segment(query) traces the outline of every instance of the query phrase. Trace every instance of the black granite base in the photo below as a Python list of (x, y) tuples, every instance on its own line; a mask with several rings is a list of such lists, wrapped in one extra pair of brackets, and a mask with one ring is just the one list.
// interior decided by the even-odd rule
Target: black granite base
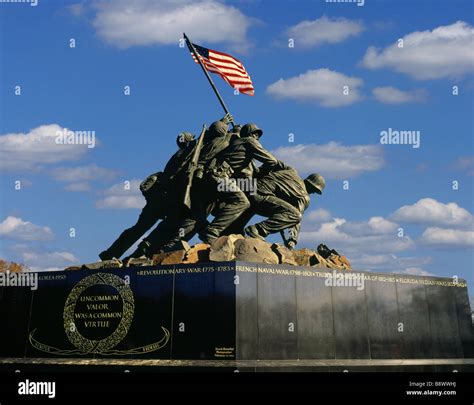
[[(59, 361), (83, 361), (99, 359), (110, 361), (180, 361), (193, 360), (230, 362), (249, 361), (271, 362), (299, 360), (312, 362), (307, 367), (326, 367), (320, 361), (368, 361), (367, 366), (375, 359), (394, 361), (399, 363), (380, 363), (379, 367), (410, 365), (403, 359), (423, 359), (434, 367), (451, 367), (456, 362), (432, 363), (432, 359), (472, 359), (474, 355), (474, 338), (466, 284), (462, 279), (455, 283), (451, 279), (376, 273), (350, 273), (363, 278), (363, 284), (349, 286), (353, 281), (344, 280), (347, 285), (329, 285), (329, 274), (333, 283), (340, 274), (309, 268), (236, 262), (183, 265), (91, 271), (79, 271), (39, 273), (39, 287), (33, 291), (26, 287), (0, 287), (0, 313), (2, 328), (0, 336), (0, 357), (15, 362), (43, 358), (45, 363)], [(332, 367), (345, 367), (344, 363), (334, 363)], [(462, 365), (471, 364), (460, 360)]]

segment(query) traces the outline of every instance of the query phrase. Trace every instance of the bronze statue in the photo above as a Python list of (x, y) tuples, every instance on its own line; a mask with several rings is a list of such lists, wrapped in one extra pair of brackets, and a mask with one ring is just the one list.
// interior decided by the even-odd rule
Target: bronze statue
[(205, 242), (210, 243), (218, 237), (251, 206), (246, 194), (240, 188), (236, 179), (248, 177), (252, 172), (252, 163), (256, 160), (267, 166), (271, 170), (278, 166), (278, 160), (269, 152), (263, 148), (259, 140), (264, 132), (254, 124), (249, 123), (243, 126), (240, 131), (240, 137), (234, 139), (227, 148), (222, 151), (210, 165), (207, 172), (210, 179), (209, 185), (213, 191), (214, 199), (220, 201), (213, 213), (215, 218), (208, 226), (199, 233), (201, 240)]
[(169, 213), (175, 209), (175, 205), (176, 197), (172, 185), (185, 162), (193, 150), (195, 142), (194, 137), (191, 133), (180, 133), (177, 138), (177, 142), (179, 149), (170, 159), (162, 172), (158, 172), (147, 177), (140, 185), (140, 189), (146, 200), (146, 204), (143, 208), (135, 225), (125, 230), (121, 234), (111, 246), (99, 254), (100, 260), (110, 260), (114, 258), (119, 258), (160, 219), (165, 218)]
[[(147, 201), (136, 224), (123, 232), (113, 244), (99, 255), (102, 260), (118, 258), (160, 219), (162, 220), (129, 257), (150, 257), (161, 251), (171, 250), (182, 240), (189, 241), (197, 232), (202, 241), (210, 244), (221, 235), (236, 233), (262, 239), (273, 233), (280, 232), (287, 247), (292, 248), (296, 245), (303, 213), (309, 204), (311, 193), (321, 194), (325, 186), (324, 177), (315, 173), (303, 180), (295, 170), (277, 159), (261, 145), (260, 141), (263, 131), (252, 123), (242, 126), (233, 124), (233, 128), (229, 130), (228, 125), (234, 121), (229, 113), (224, 118), (211, 124), (208, 130), (204, 127), (198, 141), (192, 134), (185, 132), (179, 134), (177, 140), (179, 149), (170, 159), (162, 172), (155, 173), (142, 182), (140, 188)], [(257, 224), (246, 226), (255, 213), (267, 218)], [(215, 216), (211, 223), (207, 222), (210, 214)], [(255, 162), (261, 162), (258, 169)]]
[[(296, 170), (287, 166), (280, 170), (272, 171), (257, 180), (257, 193), (252, 199), (252, 209), (254, 213), (268, 218), (254, 225), (247, 226), (245, 229), (245, 235), (262, 239), (272, 233), (281, 232), (286, 246), (290, 248), (294, 248), (297, 242), (300, 229), (300, 225), (303, 214), (310, 202), (310, 194), (315, 193), (321, 194), (325, 186), (325, 180), (320, 174), (311, 174), (304, 181), (299, 175)], [(288, 237), (283, 233), (286, 229), (288, 233)]]

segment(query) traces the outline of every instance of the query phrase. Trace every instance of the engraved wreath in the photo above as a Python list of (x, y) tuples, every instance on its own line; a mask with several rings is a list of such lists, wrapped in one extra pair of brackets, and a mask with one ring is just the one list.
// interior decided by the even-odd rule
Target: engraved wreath
[[(84, 278), (72, 289), (66, 301), (63, 315), (64, 323), (64, 327), (69, 340), (75, 347), (86, 353), (100, 353), (105, 352), (112, 348), (122, 341), (127, 334), (133, 318), (134, 312), (134, 301), (133, 294), (130, 288), (123, 279), (115, 275), (106, 273), (97, 273)], [(110, 286), (116, 289), (122, 299), (123, 305), (122, 316), (119, 324), (113, 333), (104, 339), (100, 340), (87, 339), (79, 332), (74, 321), (74, 311), (78, 300), (82, 293), (89, 287), (102, 284)]]

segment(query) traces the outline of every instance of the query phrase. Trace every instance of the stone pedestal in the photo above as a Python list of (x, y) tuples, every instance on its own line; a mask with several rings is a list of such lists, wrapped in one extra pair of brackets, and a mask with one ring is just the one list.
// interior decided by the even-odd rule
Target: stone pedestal
[(259, 366), (294, 369), (300, 366), (305, 368), (344, 367), (345, 362), (362, 366), (379, 365), (434, 364), (439, 360), (440, 364), (471, 364), (474, 356), (474, 342), (467, 288), (463, 279), (455, 285), (451, 279), (378, 273), (338, 272), (292, 266), (235, 262), (160, 266), (93, 271), (76, 271), (39, 273), (38, 290), (32, 290), (27, 287), (0, 287), (0, 316), (2, 327), (0, 341), (0, 363), (33, 361), (77, 363), (90, 361), (147, 364), (160, 360), (182, 365), (206, 361), (210, 368), (221, 365), (254, 369)]

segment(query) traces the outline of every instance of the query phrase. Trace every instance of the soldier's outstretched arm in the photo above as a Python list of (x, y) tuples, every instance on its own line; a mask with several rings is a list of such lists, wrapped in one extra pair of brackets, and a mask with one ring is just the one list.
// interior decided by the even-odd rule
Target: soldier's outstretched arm
[(277, 165), (278, 161), (273, 155), (262, 146), (258, 140), (254, 139), (250, 139), (247, 145), (248, 152), (252, 158), (262, 163), (271, 166)]
[(286, 165), (285, 163), (280, 160), (277, 160), (276, 164), (274, 163), (268, 164), (264, 164), (258, 168), (258, 169), (255, 173), (254, 177), (260, 178), (266, 175), (271, 172), (282, 170), (295, 170), (290, 166)]

